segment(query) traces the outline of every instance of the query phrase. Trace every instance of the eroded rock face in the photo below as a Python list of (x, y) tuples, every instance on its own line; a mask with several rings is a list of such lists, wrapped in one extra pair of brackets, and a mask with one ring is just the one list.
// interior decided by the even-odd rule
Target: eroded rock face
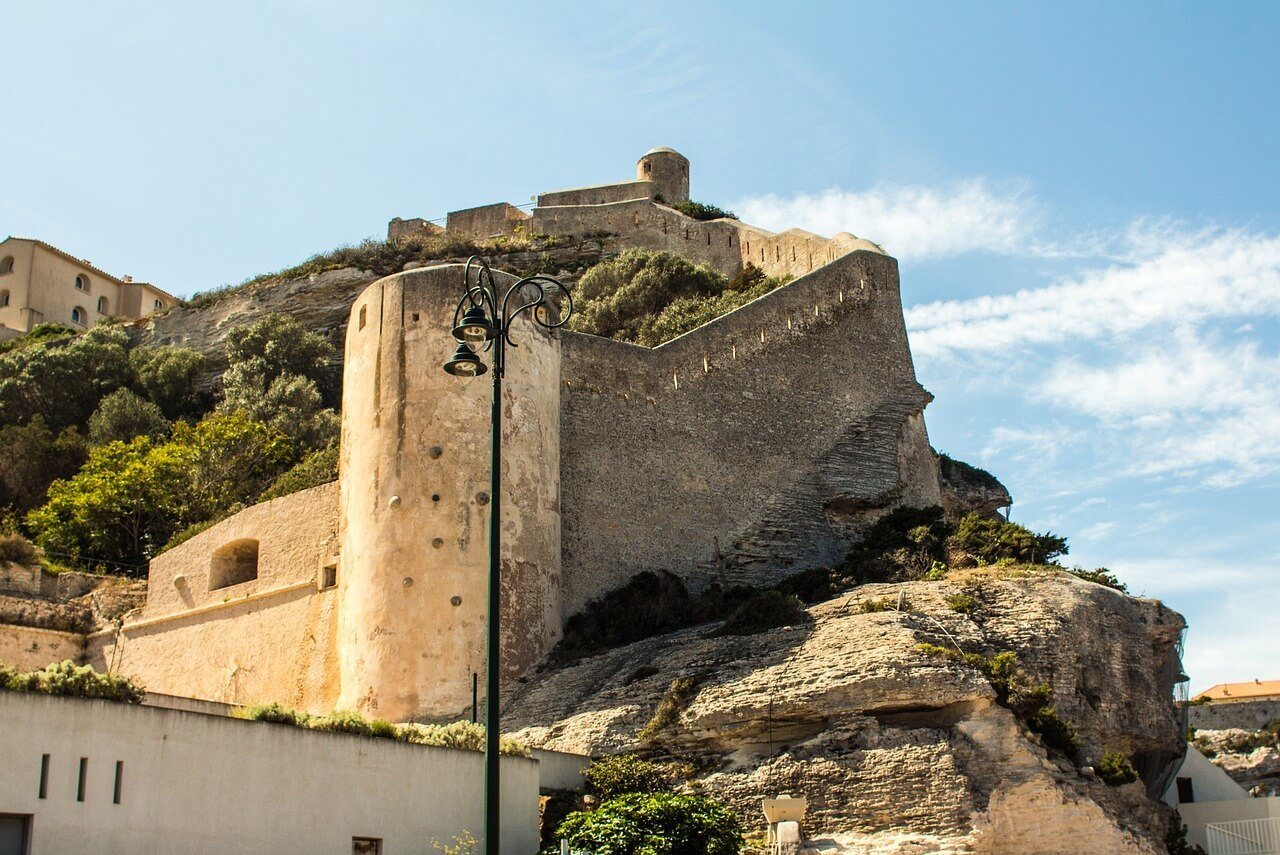
[[(784, 793), (806, 796), (810, 807), (804, 830), (811, 840), (828, 840), (845, 852), (1160, 853), (1163, 817), (1140, 783), (1112, 789), (1043, 747), (1038, 736), (998, 703), (991, 685), (974, 668), (926, 655), (916, 648), (920, 641), (978, 651), (1014, 650), (1028, 672), (1051, 685), (1055, 704), (1079, 732), (1086, 766), (1107, 750), (1178, 753), (1180, 735), (1165, 671), (1184, 621), (1155, 601), (1138, 599), (1052, 571), (1005, 580), (979, 571), (963, 580), (867, 586), (809, 609), (813, 622), (745, 637), (708, 637), (709, 627), (688, 630), (620, 648), (567, 667), (530, 675), (512, 692), (506, 705), (506, 728), (533, 745), (605, 755), (639, 748), (695, 763), (701, 787), (737, 810), (750, 829), (763, 828), (760, 799)], [(694, 678), (698, 690), (673, 724), (645, 747), (638, 737), (675, 678)], [(859, 612), (861, 601), (899, 596), (916, 612)], [(965, 590), (979, 603), (968, 616), (954, 611), (945, 598)]]
[(1280, 749), (1274, 745), (1258, 744), (1262, 741), (1263, 732), (1236, 728), (1219, 730), (1197, 730), (1195, 743), (1220, 768), (1254, 796), (1265, 796), (1280, 791)]
[(1006, 487), (992, 475), (984, 470), (942, 454), (938, 456), (940, 480), (943, 507), (948, 518), (956, 520), (970, 513), (978, 513), (984, 516), (996, 516), (998, 509), (1012, 505), (1012, 497)]

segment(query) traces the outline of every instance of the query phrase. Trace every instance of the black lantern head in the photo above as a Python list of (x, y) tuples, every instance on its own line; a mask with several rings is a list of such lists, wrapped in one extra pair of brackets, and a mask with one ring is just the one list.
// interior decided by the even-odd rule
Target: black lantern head
[(459, 343), (453, 356), (443, 367), (446, 372), (454, 376), (463, 377), (473, 377), (481, 375), (487, 371), (487, 367), (467, 343)]
[(458, 341), (473, 344), (480, 344), (497, 336), (497, 331), (488, 318), (483, 308), (479, 305), (470, 307), (463, 316), (461, 323), (452, 330), (453, 335)]

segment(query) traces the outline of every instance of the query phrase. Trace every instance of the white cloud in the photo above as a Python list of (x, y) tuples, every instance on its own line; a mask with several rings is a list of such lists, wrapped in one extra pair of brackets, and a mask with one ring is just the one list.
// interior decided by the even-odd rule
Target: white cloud
[(1114, 262), (1104, 268), (1090, 269), (1047, 286), (1004, 295), (935, 302), (910, 308), (906, 313), (914, 353), (921, 359), (949, 357), (967, 353), (998, 354), (1022, 348), (1130, 336), (1157, 324), (1190, 326), (1208, 319), (1280, 313), (1280, 236), (1223, 229), (1185, 234), (1162, 228), (1130, 230), (1125, 239), (1127, 260)]
[(819, 193), (782, 197), (773, 195), (744, 199), (733, 206), (745, 221), (774, 231), (797, 227), (828, 236), (847, 231), (882, 245), (889, 253), (906, 262), (979, 250), (1001, 253), (1024, 252), (1038, 221), (1032, 202), (1020, 188), (997, 190), (981, 179), (973, 179), (942, 189), (917, 186), (882, 185), (860, 192), (831, 189)]

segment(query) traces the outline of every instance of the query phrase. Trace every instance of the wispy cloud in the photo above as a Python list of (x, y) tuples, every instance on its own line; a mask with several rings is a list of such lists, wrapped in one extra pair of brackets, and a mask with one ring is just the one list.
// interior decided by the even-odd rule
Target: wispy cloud
[(944, 188), (916, 186), (882, 185), (863, 191), (831, 189), (822, 192), (785, 197), (769, 195), (741, 200), (734, 206), (747, 222), (775, 230), (797, 227), (828, 236), (847, 231), (883, 245), (889, 253), (907, 262), (983, 250), (1006, 254), (1026, 251), (1029, 240), (1037, 228), (1038, 218), (1034, 202), (1021, 186), (996, 187), (983, 179), (972, 179)]
[(1087, 269), (1040, 288), (1026, 289), (1010, 294), (929, 303), (908, 309), (906, 315), (914, 352), (923, 360), (967, 353), (987, 353), (1127, 336), (1157, 325), (1189, 326), (1210, 319), (1280, 314), (1280, 240), (1279, 236), (1234, 230), (1213, 230), (1184, 234), (1131, 232), (1126, 240), (1128, 261), (1113, 262), (1102, 268)]

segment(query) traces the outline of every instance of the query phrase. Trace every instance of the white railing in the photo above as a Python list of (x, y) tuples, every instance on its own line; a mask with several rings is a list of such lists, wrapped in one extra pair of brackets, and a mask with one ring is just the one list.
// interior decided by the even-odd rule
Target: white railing
[(1206, 825), (1206, 834), (1208, 845), (1208, 855), (1280, 855), (1280, 817), (1260, 819), (1211, 823)]

